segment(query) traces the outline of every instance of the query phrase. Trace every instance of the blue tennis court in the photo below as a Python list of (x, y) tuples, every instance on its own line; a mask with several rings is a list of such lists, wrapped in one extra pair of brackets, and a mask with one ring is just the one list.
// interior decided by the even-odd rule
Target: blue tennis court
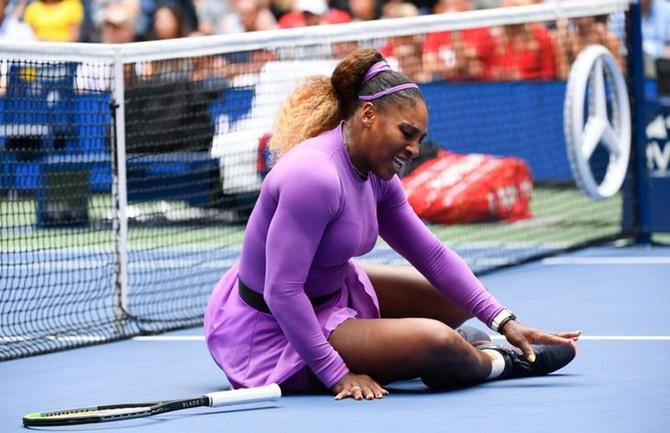
[[(191, 431), (337, 432), (348, 429), (395, 432), (490, 431), (510, 428), (520, 432), (661, 432), (670, 424), (667, 362), (670, 357), (670, 294), (667, 289), (670, 266), (670, 247), (610, 246), (587, 249), (492, 273), (482, 280), (501, 301), (512, 307), (523, 321), (550, 330), (583, 329), (577, 359), (556, 374), (538, 378), (490, 382), (476, 387), (445, 392), (428, 392), (419, 380), (395, 383), (388, 387), (392, 395), (377, 401), (336, 401), (329, 395), (284, 396), (279, 402), (217, 409), (199, 409), (113, 423), (56, 429), (84, 431), (172, 432)], [(227, 381), (208, 355), (199, 327), (186, 330), (0, 363), (0, 375), (5, 383), (0, 420), (4, 432), (22, 431), (21, 418), (27, 412), (114, 403), (189, 397), (227, 388)]]

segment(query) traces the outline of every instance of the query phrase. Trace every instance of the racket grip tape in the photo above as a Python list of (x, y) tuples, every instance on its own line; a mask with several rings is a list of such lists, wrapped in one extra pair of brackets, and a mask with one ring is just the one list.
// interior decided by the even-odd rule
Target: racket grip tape
[(281, 392), (280, 388), (276, 383), (264, 386), (216, 392), (205, 394), (210, 400), (210, 406), (212, 407), (251, 403), (271, 401), (277, 401), (281, 396)]

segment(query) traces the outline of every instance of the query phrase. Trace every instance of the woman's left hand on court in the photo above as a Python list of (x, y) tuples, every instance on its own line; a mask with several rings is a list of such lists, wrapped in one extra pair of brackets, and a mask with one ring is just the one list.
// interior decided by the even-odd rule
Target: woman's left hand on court
[(552, 333), (533, 328), (525, 325), (515, 320), (511, 320), (504, 325), (500, 332), (506, 337), (507, 341), (521, 350), (526, 358), (531, 362), (535, 362), (535, 355), (530, 344), (575, 344), (581, 334), (581, 331), (575, 331), (556, 333)]
[(333, 387), (332, 391), (336, 394), (335, 399), (338, 400), (349, 397), (359, 400), (366, 399), (366, 400), (377, 399), (389, 394), (387, 390), (382, 387), (378, 382), (369, 376), (362, 374), (348, 373)]

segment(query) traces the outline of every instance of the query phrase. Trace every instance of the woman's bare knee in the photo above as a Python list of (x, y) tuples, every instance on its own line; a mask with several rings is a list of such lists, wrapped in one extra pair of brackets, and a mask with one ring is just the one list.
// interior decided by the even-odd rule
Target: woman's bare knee
[(446, 362), (458, 362), (462, 361), (466, 362), (471, 348), (469, 344), (454, 330), (448, 326), (438, 321), (426, 321), (427, 325), (424, 329), (423, 334), (416, 337), (421, 339), (421, 352), (423, 356), (431, 360), (430, 363), (443, 367)]
[(446, 388), (479, 382), (484, 379), (490, 368), (485, 357), (468, 343), (455, 331), (441, 323), (427, 328), (428, 333), (421, 336), (423, 349), (422, 354), (426, 359), (425, 363), (426, 368), (420, 376), (426, 385), (432, 388)]

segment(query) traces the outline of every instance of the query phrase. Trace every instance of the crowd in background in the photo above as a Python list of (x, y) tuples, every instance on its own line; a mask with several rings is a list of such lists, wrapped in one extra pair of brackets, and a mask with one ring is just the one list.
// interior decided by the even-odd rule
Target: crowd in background
[[(540, 0), (215, 0), (0, 0), (0, 40), (68, 41), (118, 43), (220, 34), (230, 34), (271, 29), (408, 17), (427, 14), (464, 11), (484, 8), (518, 6), (543, 2)], [(624, 26), (622, 16), (613, 15), (608, 17), (586, 17), (555, 22), (548, 25), (542, 23), (509, 25), (498, 28), (479, 28), (391, 38), (380, 48), (386, 56), (397, 59), (399, 68), (419, 83), (436, 79), (471, 80), (562, 79), (566, 77), (571, 63), (584, 46), (595, 43), (607, 46), (623, 67), (621, 39)], [(648, 59), (670, 58), (670, 0), (641, 0), (643, 14), (644, 50)], [(255, 60), (260, 64), (273, 58), (270, 53)]]

